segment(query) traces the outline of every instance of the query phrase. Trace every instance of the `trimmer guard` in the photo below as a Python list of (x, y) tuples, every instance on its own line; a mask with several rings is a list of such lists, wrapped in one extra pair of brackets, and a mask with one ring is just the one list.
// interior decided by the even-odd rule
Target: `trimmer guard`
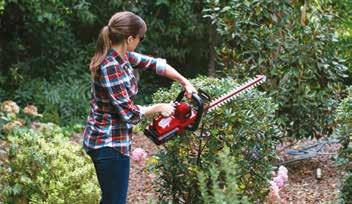
[(153, 130), (148, 127), (146, 129), (145, 127), (144, 133), (147, 137), (151, 139), (155, 144), (160, 145), (164, 143), (170, 138), (176, 134), (178, 130), (178, 128), (175, 129), (161, 136), (158, 136)]

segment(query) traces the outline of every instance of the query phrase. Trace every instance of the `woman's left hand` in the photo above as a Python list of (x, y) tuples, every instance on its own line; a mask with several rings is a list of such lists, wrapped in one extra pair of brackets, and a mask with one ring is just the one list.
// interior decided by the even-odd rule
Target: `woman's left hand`
[(187, 98), (191, 98), (193, 93), (197, 93), (197, 91), (193, 85), (188, 81), (185, 83), (184, 83), (183, 87), (184, 87), (186, 91), (185, 94)]

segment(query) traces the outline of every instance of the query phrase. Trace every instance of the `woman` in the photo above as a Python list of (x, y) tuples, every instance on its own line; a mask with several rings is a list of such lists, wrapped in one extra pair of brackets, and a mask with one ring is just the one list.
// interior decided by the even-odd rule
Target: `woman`
[(161, 103), (145, 107), (133, 104), (133, 98), (137, 93), (137, 82), (131, 68), (147, 70), (153, 70), (159, 75), (165, 76), (182, 84), (186, 91), (188, 97), (190, 97), (191, 93), (196, 91), (190, 82), (169, 65), (168, 65), (164, 59), (150, 57), (133, 52), (137, 45), (142, 41), (147, 28), (145, 23), (142, 18), (130, 12), (118, 12), (112, 16), (107, 25), (103, 27), (99, 35), (95, 53), (91, 60), (90, 69), (92, 76), (92, 93), (91, 108), (84, 133), (84, 142), (83, 146), (93, 161), (98, 179), (102, 192), (102, 196), (101, 203), (108, 204), (125, 203), (127, 196), (130, 163), (129, 154), (131, 142), (132, 126), (140, 121), (141, 117), (156, 113), (160, 113), (167, 117), (173, 113), (174, 108), (171, 104)]

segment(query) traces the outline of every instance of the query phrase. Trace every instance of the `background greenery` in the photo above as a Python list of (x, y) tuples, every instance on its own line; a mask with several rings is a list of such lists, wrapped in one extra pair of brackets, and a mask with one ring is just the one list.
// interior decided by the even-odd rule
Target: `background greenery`
[[(350, 123), (351, 97), (348, 87), (352, 85), (352, 2), (348, 0), (284, 0), (280, 1), (264, 0), (199, 0), (193, 1), (181, 0), (131, 1), (105, 0), (0, 0), (0, 101), (13, 100), (22, 107), (31, 104), (36, 105), (43, 116), (35, 119), (44, 123), (52, 122), (72, 132), (76, 124), (84, 125), (89, 108), (90, 88), (88, 65), (94, 50), (96, 38), (101, 27), (106, 25), (111, 15), (117, 11), (128, 10), (140, 15), (148, 25), (145, 41), (138, 47), (138, 51), (149, 55), (166, 58), (171, 65), (188, 78), (197, 78), (194, 82), (198, 88), (204, 88), (214, 96), (227, 90), (229, 86), (259, 74), (265, 74), (268, 78), (267, 82), (252, 93), (255, 99), (230, 105), (216, 113), (208, 116), (206, 129), (214, 136), (226, 136), (227, 140), (210, 142), (209, 152), (217, 151), (215, 147), (219, 143), (230, 147), (230, 152), (220, 152), (212, 157), (203, 153), (205, 164), (195, 164), (190, 155), (184, 157), (171, 142), (169, 152), (177, 152), (179, 160), (172, 160), (168, 152), (162, 152), (161, 163), (164, 169), (163, 179), (167, 181), (174, 180), (173, 175), (165, 175), (167, 165), (184, 166), (192, 168), (184, 172), (192, 179), (200, 178), (203, 183), (197, 183), (195, 187), (181, 179), (169, 187), (163, 187), (165, 195), (175, 195), (174, 200), (190, 199), (201, 200), (205, 198), (216, 201), (233, 198), (254, 200), (262, 198), (266, 194), (272, 155), (271, 148), (285, 137), (298, 138), (316, 138), (327, 137), (332, 133), (342, 139), (344, 147), (340, 155), (345, 164), (350, 164)], [(136, 100), (136, 104), (146, 104), (158, 101), (171, 101), (181, 88), (174, 85), (170, 88), (170, 81), (161, 77), (157, 78), (153, 73), (140, 74), (140, 92)], [(225, 191), (219, 192), (211, 190), (210, 186), (218, 185), (217, 181), (209, 181), (210, 175), (215, 176), (224, 170), (197, 171), (214, 168), (205, 163), (219, 160), (223, 154), (231, 154), (238, 169), (234, 175), (229, 174), (227, 179), (219, 177), (218, 182), (229, 180), (228, 186), (240, 186), (235, 195)], [(9, 133), (1, 131), (0, 138), (8, 144), (28, 146), (19, 154), (28, 159), (32, 150), (29, 144), (37, 144), (35, 137), (42, 138), (41, 133), (29, 133), (27, 129), (19, 133)], [(242, 153), (231, 150), (231, 144), (241, 137), (248, 138), (248, 151), (264, 151), (259, 155), (270, 158), (262, 163), (239, 164)], [(265, 130), (265, 142), (261, 148), (254, 145), (256, 127)], [(259, 117), (268, 117), (267, 121), (254, 121), (258, 115), (251, 115), (253, 110), (261, 110), (260, 106), (269, 108)], [(251, 174), (243, 167), (264, 168), (262, 174)], [(10, 189), (17, 188), (12, 185), (18, 177), (7, 177), (5, 183)], [(21, 195), (38, 194), (39, 190), (31, 186), (31, 190), (23, 190)], [(16, 119), (2, 115), (0, 127)], [(346, 179), (345, 195), (351, 195), (351, 179)], [(38, 149), (43, 160), (50, 158), (46, 150)], [(193, 190), (187, 196), (180, 187), (184, 185)], [(15, 160), (9, 165), (26, 164), (27, 160)], [(238, 179), (247, 173), (251, 175), (243, 177), (252, 182), (242, 186), (244, 180)], [(219, 117), (232, 123), (217, 123), (213, 119)], [(23, 141), (12, 139), (24, 135), (28, 138)], [(182, 148), (187, 152), (194, 150), (185, 144)], [(44, 138), (56, 137), (60, 133), (54, 132)], [(180, 173), (181, 169), (172, 169), (175, 174)], [(12, 191), (6, 191), (8, 196), (14, 195)], [(50, 198), (38, 196), (37, 200)], [(19, 175), (27, 175), (19, 170)], [(252, 193), (247, 189), (256, 189)]]

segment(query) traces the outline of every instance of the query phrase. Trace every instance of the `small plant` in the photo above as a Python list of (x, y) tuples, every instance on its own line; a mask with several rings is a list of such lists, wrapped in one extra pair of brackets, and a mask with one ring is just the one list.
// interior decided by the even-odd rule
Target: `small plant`
[(223, 151), (218, 155), (218, 159), (212, 164), (211, 164), (209, 169), (205, 169), (205, 170), (198, 173), (199, 182), (199, 186), (202, 198), (205, 204), (244, 204), (250, 202), (238, 192), (239, 187), (236, 180), (236, 169), (237, 163), (235, 159), (231, 156), (229, 148), (225, 147)]

